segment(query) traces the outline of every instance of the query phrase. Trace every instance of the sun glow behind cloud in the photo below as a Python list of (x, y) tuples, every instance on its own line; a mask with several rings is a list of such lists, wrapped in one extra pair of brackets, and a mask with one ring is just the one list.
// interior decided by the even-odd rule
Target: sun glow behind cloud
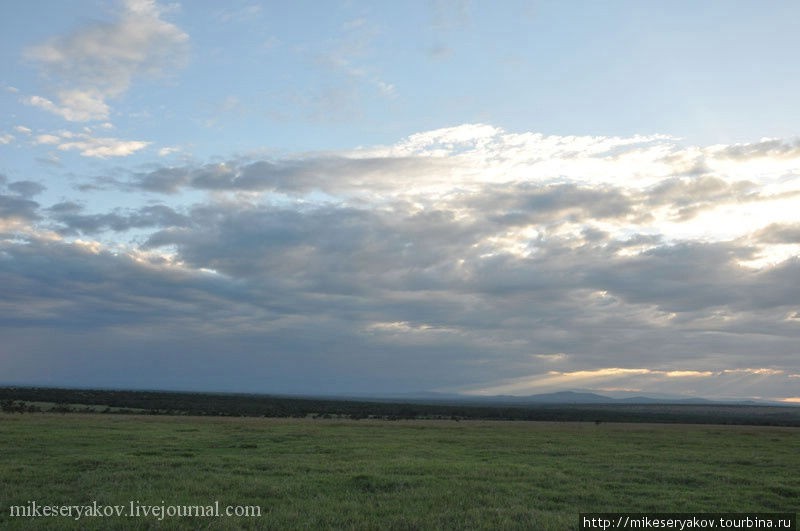
[(469, 390), (469, 394), (484, 395), (511, 394), (520, 395), (566, 389), (589, 389), (621, 391), (627, 388), (612, 385), (624, 382), (637, 382), (645, 384), (634, 389), (640, 390), (644, 388), (653, 391), (658, 389), (658, 383), (665, 380), (700, 379), (709, 382), (730, 376), (748, 377), (785, 376), (784, 371), (766, 368), (753, 368), (713, 370), (675, 370), (636, 368), (623, 368), (616, 367), (564, 372), (552, 371), (542, 374), (512, 379), (504, 383), (485, 388)]
[[(626, 234), (657, 233), (666, 241), (729, 241), (745, 237), (770, 223), (790, 223), (795, 221), (800, 202), (800, 150), (790, 142), (769, 141), (779, 147), (777, 153), (763, 149), (763, 142), (727, 146), (683, 147), (672, 138), (664, 135), (631, 138), (565, 137), (508, 133), (498, 128), (485, 125), (466, 125), (414, 135), (390, 148), (366, 149), (342, 154), (357, 159), (368, 157), (415, 157), (424, 162), (418, 176), (402, 182), (385, 181), (378, 189), (342, 190), (345, 194), (354, 192), (417, 200), (424, 196), (433, 207), (455, 209), (465, 195), (483, 193), (490, 185), (568, 183), (592, 189), (612, 185), (633, 202), (640, 201), (639, 211), (627, 216), (595, 218), (571, 228), (576, 234), (587, 227), (599, 228), (620, 238)], [(523, 257), (530, 253), (529, 243), (537, 233), (536, 224), (530, 224), (487, 239), (491, 247)], [(762, 245), (756, 257), (739, 263), (756, 268), (778, 263), (797, 254), (797, 245)], [(673, 189), (660, 200), (655, 196), (666, 183)], [(699, 167), (694, 176), (682, 176), (682, 171)], [(740, 153), (735, 159), (730, 153)]]

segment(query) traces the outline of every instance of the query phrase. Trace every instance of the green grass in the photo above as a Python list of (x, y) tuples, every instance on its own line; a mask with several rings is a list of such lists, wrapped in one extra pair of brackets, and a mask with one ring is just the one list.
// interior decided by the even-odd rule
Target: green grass
[[(796, 428), (683, 425), (502, 422), (285, 420), (281, 419), (87, 415), (26, 414), (0, 416), (0, 529), (240, 529), (449, 529), (576, 529), (579, 512), (597, 511), (714, 512), (795, 512), (800, 498), (800, 430)], [(261, 505), (261, 518), (167, 518), (162, 522), (149, 518), (86, 518), (77, 522), (62, 518), (10, 518), (9, 505), (26, 505), (30, 499), (48, 505), (120, 504), (185, 505)]]

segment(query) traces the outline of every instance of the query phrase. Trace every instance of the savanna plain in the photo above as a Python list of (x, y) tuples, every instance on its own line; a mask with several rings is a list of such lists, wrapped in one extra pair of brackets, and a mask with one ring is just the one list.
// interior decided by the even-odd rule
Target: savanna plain
[[(800, 433), (796, 427), (568, 422), (409, 420), (292, 419), (39, 413), (35, 414), (0, 414), (0, 529), (527, 529), (560, 530), (577, 529), (579, 512), (795, 512), (800, 498)], [(131, 505), (183, 505), (260, 506), (261, 517), (143, 517), (27, 518), (10, 516), (9, 507), (34, 501), (42, 505)]]

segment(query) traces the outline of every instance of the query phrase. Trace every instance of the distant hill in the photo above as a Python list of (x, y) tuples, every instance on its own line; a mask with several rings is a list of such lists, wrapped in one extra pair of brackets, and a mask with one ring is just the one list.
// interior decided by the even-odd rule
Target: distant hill
[(478, 405), (483, 404), (528, 405), (545, 404), (584, 405), (595, 404), (630, 404), (652, 405), (661, 404), (686, 405), (748, 405), (791, 406), (791, 404), (762, 400), (733, 399), (715, 400), (699, 397), (688, 397), (653, 394), (645, 394), (632, 396), (612, 397), (588, 391), (573, 390), (521, 396), (517, 395), (470, 395), (451, 393), (424, 392), (380, 395), (372, 395), (366, 394), (342, 398), (365, 399), (383, 401), (453, 404), (465, 403)]
[(557, 392), (524, 396), (501, 395), (489, 397), (487, 399), (503, 402), (535, 403), (574, 404), (612, 403), (618, 400), (609, 397), (587, 392), (565, 391)]

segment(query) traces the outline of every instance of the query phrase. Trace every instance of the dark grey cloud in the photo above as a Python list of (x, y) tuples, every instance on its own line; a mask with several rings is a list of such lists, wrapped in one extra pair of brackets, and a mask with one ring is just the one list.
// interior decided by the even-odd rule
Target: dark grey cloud
[[(720, 306), (742, 304), (748, 285), (752, 284), (755, 274), (739, 266), (736, 260), (745, 260), (753, 257), (755, 249), (724, 243), (683, 243), (675, 245), (662, 245), (641, 253), (626, 258), (610, 257), (605, 261), (587, 267), (587, 283), (594, 288), (610, 291), (630, 302), (651, 304), (669, 312), (685, 312)], [(789, 304), (789, 298), (784, 303)]]
[(713, 175), (665, 179), (654, 186), (642, 191), (603, 185), (516, 183), (507, 183), (485, 186), (473, 194), (463, 196), (461, 200), (465, 205), (483, 211), (495, 211), (497, 222), (515, 225), (525, 225), (548, 222), (557, 219), (578, 222), (596, 220), (628, 219), (634, 222), (643, 222), (650, 218), (654, 208), (664, 207), (671, 211), (676, 221), (688, 221), (705, 210), (716, 208), (724, 204), (754, 202), (775, 199), (775, 195), (762, 194), (755, 183), (748, 181), (729, 182)]
[(197, 318), (204, 314), (214, 313), (214, 299), (228, 292), (232, 288), (211, 277), (165, 266), (161, 259), (145, 260), (98, 250), (88, 246), (72, 245), (56, 241), (29, 239), (23, 244), (7, 244), (2, 247), (3, 258), (0, 264), (0, 284), (2, 288), (3, 309), (0, 321), (4, 327), (46, 326), (73, 329), (77, 331), (126, 324), (145, 325), (165, 319), (178, 320), (186, 316)]
[(27, 221), (31, 221), (39, 219), (38, 209), (40, 205), (36, 202), (16, 195), (6, 195), (0, 194), (0, 219), (19, 219)]
[(244, 208), (240, 205), (205, 205), (193, 209), (190, 215), (195, 224), (190, 228), (172, 228), (155, 232), (145, 244), (150, 248), (168, 245), (177, 246), (183, 260), (195, 267), (213, 269), (232, 276), (245, 278), (278, 276), (297, 285), (339, 291), (352, 290), (359, 291), (371, 286), (387, 285), (402, 281), (401, 277), (413, 274), (419, 276), (428, 269), (446, 266), (459, 250), (471, 246), (481, 234), (481, 229), (470, 222), (456, 222), (451, 212), (430, 211), (414, 213), (403, 210), (400, 205), (385, 211), (330, 206), (303, 211), (262, 207)]
[(542, 185), (523, 183), (509, 183), (501, 185), (488, 186), (468, 199), (465, 204), (484, 212), (493, 212), (493, 219), (500, 223), (515, 225), (525, 225), (549, 221), (555, 218), (574, 220), (614, 218), (621, 218), (633, 214), (636, 200), (619, 189), (608, 187), (591, 187), (574, 184)]
[(59, 224), (57, 230), (63, 234), (95, 234), (105, 231), (123, 232), (131, 229), (186, 226), (190, 222), (187, 217), (164, 205), (152, 205), (129, 211), (119, 210), (111, 213), (97, 214), (84, 214), (82, 205), (71, 202), (63, 202), (51, 206), (48, 210), (51, 214), (50, 218)]
[(718, 177), (710, 176), (699, 176), (692, 178), (673, 178), (664, 180), (647, 191), (645, 202), (650, 205), (657, 206), (669, 206), (674, 210), (676, 219), (685, 221), (695, 216), (705, 209), (714, 208), (722, 204), (739, 201), (753, 201), (763, 199), (757, 190), (757, 184), (747, 181), (742, 181), (730, 183)]
[(72, 214), (77, 213), (83, 210), (84, 206), (76, 202), (72, 201), (64, 201), (51, 205), (47, 210), (57, 216), (67, 214)]
[(401, 178), (409, 183), (443, 165), (442, 161), (427, 157), (381, 157), (351, 158), (330, 156), (280, 160), (263, 160), (247, 162), (233, 161), (196, 167), (162, 168), (149, 172), (136, 174), (127, 186), (160, 193), (174, 193), (184, 187), (202, 190), (223, 191), (275, 191), (287, 193), (305, 193), (315, 190), (330, 192), (367, 188), (379, 190), (402, 186)]
[(189, 182), (189, 170), (182, 168), (160, 168), (151, 172), (137, 175), (136, 180), (133, 184), (147, 191), (162, 193), (176, 193), (180, 188)]
[[(235, 203), (202, 203), (187, 211), (177, 224), (169, 219), (152, 233), (144, 250), (151, 251), (164, 247), (177, 251), (173, 261), (146, 254), (135, 256), (111, 253), (83, 244), (31, 239), (23, 244), (2, 243), (0, 258), (0, 326), (7, 345), (29, 351), (30, 364), (16, 363), (11, 377), (28, 378), (45, 362), (61, 377), (80, 373), (79, 367), (101, 367), (109, 385), (155, 385), (293, 392), (372, 391), (475, 386), (554, 369), (552, 362), (535, 354), (565, 353), (558, 370), (612, 367), (664, 367), (676, 370), (750, 366), (759, 351), (758, 365), (792, 370), (798, 331), (794, 322), (781, 317), (796, 312), (800, 293), (791, 283), (800, 271), (794, 261), (763, 272), (742, 269), (736, 261), (753, 257), (754, 249), (738, 242), (666, 244), (656, 235), (635, 235), (621, 242), (596, 229), (570, 235), (546, 231), (527, 242), (530, 254), (520, 255), (498, 249), (488, 242), (508, 229), (486, 202), (483, 216), (459, 216), (451, 211), (398, 202), (374, 208), (333, 205), (301, 208)], [(136, 210), (116, 218), (82, 217), (80, 204), (62, 203), (49, 208), (52, 218), (72, 219), (74, 230), (105, 230), (133, 224), (143, 212)], [(583, 203), (573, 189), (552, 188), (508, 204), (563, 213)], [(648, 245), (651, 250), (626, 256), (618, 251)]]
[(27, 198), (37, 195), (45, 190), (45, 186), (37, 182), (25, 180), (27, 181), (16, 181), (8, 184), (8, 188), (10, 191)]
[[(175, 246), (182, 260), (193, 267), (211, 269), (235, 278), (273, 285), (277, 277), (292, 288), (317, 292), (360, 296), (382, 290), (405, 292), (429, 291), (485, 297), (534, 294), (541, 300), (555, 300), (580, 290), (600, 290), (609, 292), (631, 304), (649, 304), (668, 312), (694, 312), (723, 305), (743, 311), (764, 305), (757, 293), (767, 293), (774, 280), (757, 271), (742, 268), (738, 262), (754, 258), (756, 248), (733, 242), (664, 244), (658, 235), (638, 235), (623, 241), (613, 240), (599, 231), (586, 231), (581, 238), (544, 233), (526, 242), (531, 253), (525, 258), (495, 249), (485, 239), (501, 235), (506, 228), (490, 213), (483, 220), (461, 219), (446, 211), (414, 212), (401, 207), (380, 211), (331, 206), (304, 211), (258, 207), (207, 205), (191, 210), (192, 225), (155, 231), (149, 239), (146, 247)], [(795, 304), (789, 289), (784, 297), (777, 296), (767, 306), (777, 307)], [(628, 256), (617, 253), (620, 249), (646, 245), (652, 249)]]
[[(211, 274), (198, 273), (153, 260), (117, 255), (85, 246), (31, 240), (22, 245), (4, 245), (0, 251), (0, 324), (6, 349), (24, 349), (26, 356), (8, 368), (7, 359), (0, 357), (7, 378), (35, 380), (53, 374), (92, 384), (150, 386), (327, 392), (349, 385), (352, 390), (398, 389), (412, 385), (432, 386), (435, 381), (456, 383), (443, 371), (446, 365), (463, 352), (464, 345), (431, 345), (422, 352), (386, 345), (361, 332), (345, 305), (318, 292), (305, 293), (288, 279), (266, 277), (261, 286)], [(403, 375), (389, 369), (420, 363), (435, 353), (442, 357), (435, 372), (420, 379), (409, 372)], [(380, 351), (383, 368), (376, 373), (374, 352)], [(51, 368), (49, 373), (40, 371), (43, 364)], [(91, 379), (101, 373), (104, 380)]]

